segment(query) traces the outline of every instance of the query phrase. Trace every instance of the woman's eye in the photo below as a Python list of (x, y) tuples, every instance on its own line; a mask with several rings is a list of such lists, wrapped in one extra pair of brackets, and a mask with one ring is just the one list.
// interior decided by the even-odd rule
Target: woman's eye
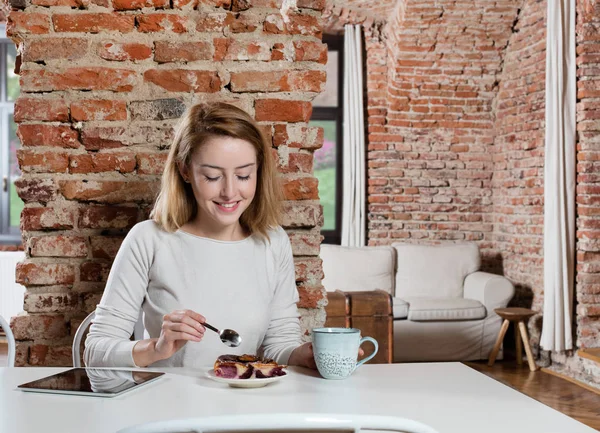
[(242, 181), (248, 181), (250, 177), (250, 175), (246, 176), (238, 176), (238, 179)]
[(210, 182), (214, 182), (219, 180), (220, 177), (213, 177), (205, 176), (206, 180)]

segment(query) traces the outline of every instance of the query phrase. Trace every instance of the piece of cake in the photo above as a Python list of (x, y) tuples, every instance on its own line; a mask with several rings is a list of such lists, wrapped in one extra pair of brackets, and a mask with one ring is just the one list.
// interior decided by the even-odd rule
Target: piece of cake
[(216, 376), (232, 379), (267, 378), (286, 375), (284, 368), (287, 366), (277, 364), (274, 360), (268, 359), (261, 359), (254, 355), (234, 355), (228, 354), (219, 356), (215, 362), (214, 369)]

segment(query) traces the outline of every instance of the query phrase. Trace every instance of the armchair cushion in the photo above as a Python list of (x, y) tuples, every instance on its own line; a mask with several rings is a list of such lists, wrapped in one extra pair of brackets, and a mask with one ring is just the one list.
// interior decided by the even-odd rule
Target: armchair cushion
[(395, 296), (405, 300), (409, 297), (463, 298), (463, 285), (466, 277), (480, 268), (480, 258), (477, 243), (462, 243), (438, 245), (419, 245), (396, 242), (392, 244), (397, 253), (397, 270), (395, 282)]
[(323, 264), (324, 278), (322, 283), (327, 291), (341, 290), (347, 292), (381, 289), (393, 295), (394, 291), (395, 250), (390, 246), (350, 247), (344, 247), (336, 245), (322, 244), (320, 254)]
[(409, 305), (408, 319), (412, 321), (449, 321), (472, 320), (482, 319), (486, 317), (486, 309), (482, 303), (474, 299), (458, 298), (427, 298), (415, 297), (415, 298), (405, 298)]
[(409, 310), (409, 305), (406, 301), (399, 298), (392, 298), (393, 316), (394, 319), (407, 319)]

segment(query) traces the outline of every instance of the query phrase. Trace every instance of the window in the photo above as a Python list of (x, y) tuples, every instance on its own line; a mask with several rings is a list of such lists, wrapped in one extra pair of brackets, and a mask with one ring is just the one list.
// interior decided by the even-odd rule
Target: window
[(324, 131), (324, 142), (323, 147), (315, 152), (314, 173), (319, 182), (319, 194), (324, 214), (324, 224), (322, 230), (325, 243), (340, 244), (341, 240), (342, 185), (342, 169), (343, 105), (343, 46), (344, 40), (343, 36), (324, 36), (322, 41), (328, 45), (327, 80), (324, 92), (318, 95), (313, 101), (313, 112), (310, 125), (322, 127)]
[(19, 81), (18, 76), (14, 74), (16, 59), (16, 49), (14, 43), (6, 37), (4, 25), (0, 25), (0, 176), (2, 180), (2, 185), (0, 189), (0, 243), (21, 243), (19, 227), (20, 214), (23, 208), (23, 203), (16, 193), (14, 182), (20, 175), (16, 153), (20, 145), (16, 132), (16, 125), (13, 118), (14, 103), (19, 93)]

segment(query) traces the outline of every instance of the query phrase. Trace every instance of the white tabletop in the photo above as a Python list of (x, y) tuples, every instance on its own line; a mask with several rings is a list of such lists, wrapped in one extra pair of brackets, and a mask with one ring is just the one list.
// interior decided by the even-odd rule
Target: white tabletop
[(106, 398), (26, 393), (15, 389), (17, 385), (65, 370), (56, 368), (0, 368), (0, 433), (13, 432), (110, 433), (124, 427), (149, 421), (188, 417), (270, 412), (352, 413), (402, 416), (428, 424), (442, 433), (504, 433), (508, 432), (547, 433), (597, 433), (595, 430), (496, 381), (460, 363), (421, 363), (407, 364), (366, 365), (358, 369), (350, 379), (338, 381), (322, 379), (316, 372), (293, 367), (288, 376), (263, 388), (251, 389), (232, 388), (204, 377), (205, 372), (180, 369), (167, 369), (168, 374), (155, 382), (114, 398)]

